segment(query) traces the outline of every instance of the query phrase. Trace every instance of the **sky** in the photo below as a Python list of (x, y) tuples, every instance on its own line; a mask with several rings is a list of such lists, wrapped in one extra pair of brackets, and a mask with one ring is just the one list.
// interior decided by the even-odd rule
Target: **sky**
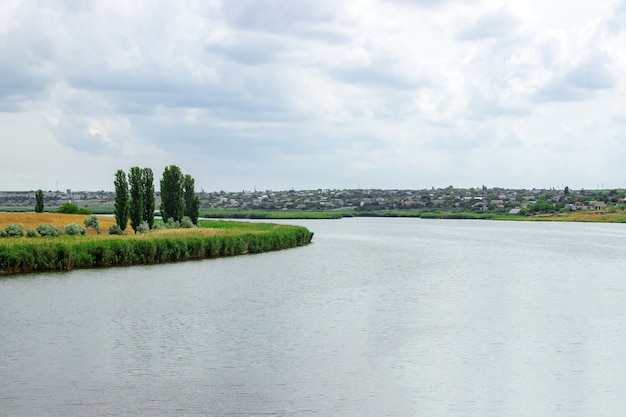
[(167, 165), (175, 165), (194, 178), (197, 190), (212, 191), (334, 189), (413, 189), (454, 187), (557, 188), (626, 188), (626, 0), (297, 0), (106, 0), (0, 0), (0, 190), (114, 190), (114, 172), (136, 166), (153, 168), (156, 185)]

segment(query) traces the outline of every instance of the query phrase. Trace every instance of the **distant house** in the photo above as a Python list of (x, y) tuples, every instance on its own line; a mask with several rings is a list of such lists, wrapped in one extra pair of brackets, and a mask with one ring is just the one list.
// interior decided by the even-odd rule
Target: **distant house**
[(595, 210), (602, 210), (606, 207), (606, 203), (602, 201), (592, 201), (589, 203), (590, 209)]
[(519, 215), (521, 211), (521, 208), (513, 208), (515, 209), (511, 209), (509, 212), (510, 215)]

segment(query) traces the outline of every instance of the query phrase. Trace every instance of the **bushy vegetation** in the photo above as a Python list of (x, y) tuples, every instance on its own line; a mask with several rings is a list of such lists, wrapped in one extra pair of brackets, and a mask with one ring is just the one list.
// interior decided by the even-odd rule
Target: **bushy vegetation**
[[(181, 219), (180, 223), (180, 227), (183, 228), (192, 228), (197, 227), (189, 216), (185, 216)], [(196, 218), (196, 222), (197, 224), (197, 220)]]
[(40, 224), (35, 230), (39, 236), (49, 237), (53, 237), (62, 235), (63, 234), (63, 230), (58, 226), (50, 224)]
[(86, 233), (86, 229), (79, 225), (74, 223), (72, 223), (65, 226), (64, 229), (65, 234), (72, 236), (75, 235), (83, 235)]
[(177, 231), (166, 230), (144, 234), (120, 236), (64, 236), (48, 240), (19, 239), (3, 240), (0, 244), (0, 273), (16, 273), (49, 270), (66, 270), (78, 268), (155, 263), (219, 257), (278, 250), (307, 244), (311, 241), (313, 234), (303, 227), (295, 226), (263, 224), (237, 224), (217, 221), (201, 225), (201, 229), (195, 229), (171, 235)]
[(147, 221), (144, 220), (138, 225), (137, 230), (138, 232), (143, 233), (148, 232), (150, 229), (150, 227)]
[(109, 227), (109, 234), (112, 235), (122, 235), (124, 234), (124, 230), (118, 225), (116, 224)]
[(88, 216), (90, 217), (85, 218), (84, 223), (85, 227), (89, 228), (90, 227), (94, 228), (99, 235), (101, 232), (98, 220), (96, 216), (94, 215)]
[(1, 230), (0, 231), (0, 237), (22, 237), (24, 234), (24, 229), (22, 225), (20, 224), (9, 224), (8, 226)]
[(92, 213), (88, 210), (84, 208), (79, 208), (77, 204), (71, 203), (64, 203), (59, 206), (56, 211), (57, 213), (68, 214), (84, 214), (88, 215)]

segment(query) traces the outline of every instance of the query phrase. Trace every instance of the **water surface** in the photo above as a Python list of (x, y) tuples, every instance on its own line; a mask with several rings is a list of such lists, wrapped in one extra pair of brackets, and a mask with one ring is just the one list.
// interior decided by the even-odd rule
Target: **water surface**
[(0, 279), (0, 416), (447, 416), (623, 416), (626, 409), (626, 285), (624, 281), (626, 226), (617, 224), (543, 223), (401, 219), (347, 219), (327, 221), (290, 221), (315, 231), (314, 243), (306, 247), (250, 256), (160, 265), (39, 274)]

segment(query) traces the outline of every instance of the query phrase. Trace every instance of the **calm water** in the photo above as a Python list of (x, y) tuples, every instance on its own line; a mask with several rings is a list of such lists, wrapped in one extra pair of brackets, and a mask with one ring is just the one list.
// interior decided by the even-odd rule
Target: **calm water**
[(399, 219), (346, 219), (329, 221), (293, 221), (315, 231), (314, 243), (306, 247), (261, 255), (164, 265), (32, 275), (0, 279), (0, 416), (534, 416), (622, 416), (626, 414), (626, 225), (533, 223)]

